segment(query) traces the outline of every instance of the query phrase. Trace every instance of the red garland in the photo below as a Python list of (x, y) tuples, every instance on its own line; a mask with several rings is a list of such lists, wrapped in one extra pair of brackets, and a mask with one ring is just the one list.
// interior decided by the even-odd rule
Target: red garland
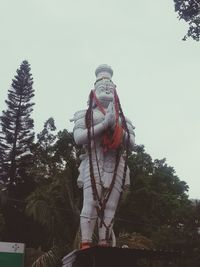
[[(88, 131), (88, 147), (90, 167), (90, 172), (91, 182), (94, 200), (98, 201), (99, 206), (97, 206), (97, 212), (98, 216), (101, 220), (101, 224), (103, 224), (106, 228), (106, 239), (108, 242), (109, 236), (109, 230), (113, 222), (113, 219), (108, 226), (104, 221), (104, 211), (107, 203), (115, 182), (120, 156), (120, 146), (122, 141), (123, 129), (128, 132), (128, 137), (126, 145), (126, 150), (127, 150), (124, 169), (122, 184), (122, 188), (121, 195), (124, 187), (126, 175), (127, 167), (127, 163), (129, 144), (130, 135), (126, 123), (116, 91), (114, 91), (115, 102), (116, 122), (115, 129), (112, 135), (109, 130), (105, 132), (103, 138), (103, 142), (106, 150), (111, 149), (117, 149), (116, 163), (112, 181), (108, 191), (109, 192), (105, 199), (102, 202), (98, 193), (96, 186), (93, 167), (92, 163), (91, 142), (91, 136), (90, 127), (94, 127), (93, 120), (93, 114), (91, 109), (92, 105), (92, 99), (93, 99), (101, 112), (105, 115), (106, 113), (104, 109), (97, 98), (94, 91), (92, 89), (90, 96), (90, 105), (87, 111), (86, 116), (86, 123)], [(119, 109), (122, 115), (122, 128), (119, 124)], [(92, 133), (94, 134), (94, 128)]]
[[(107, 130), (105, 131), (102, 140), (102, 144), (105, 152), (106, 151), (110, 149), (118, 149), (122, 142), (123, 133), (123, 129), (119, 124), (119, 114), (118, 97), (116, 91), (117, 90), (114, 90), (115, 104), (116, 121), (114, 130), (111, 134), (111, 131)], [(95, 103), (101, 112), (105, 115), (106, 113), (105, 109), (103, 107), (100, 103), (93, 89), (93, 98), (95, 102)]]

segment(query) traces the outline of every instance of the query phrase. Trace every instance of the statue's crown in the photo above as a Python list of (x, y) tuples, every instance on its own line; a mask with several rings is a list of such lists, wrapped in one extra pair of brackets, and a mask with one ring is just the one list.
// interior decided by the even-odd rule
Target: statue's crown
[(96, 81), (101, 80), (103, 78), (105, 78), (106, 80), (106, 78), (111, 80), (111, 79), (113, 75), (113, 71), (111, 67), (106, 64), (101, 64), (103, 65), (99, 65), (96, 70), (95, 73), (96, 77)]

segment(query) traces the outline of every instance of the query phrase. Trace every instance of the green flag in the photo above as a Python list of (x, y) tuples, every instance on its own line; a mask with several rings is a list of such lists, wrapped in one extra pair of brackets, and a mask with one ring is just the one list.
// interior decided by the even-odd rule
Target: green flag
[(24, 257), (25, 245), (22, 243), (14, 243), (4, 242), (0, 242), (0, 266), (5, 267), (24, 267)]

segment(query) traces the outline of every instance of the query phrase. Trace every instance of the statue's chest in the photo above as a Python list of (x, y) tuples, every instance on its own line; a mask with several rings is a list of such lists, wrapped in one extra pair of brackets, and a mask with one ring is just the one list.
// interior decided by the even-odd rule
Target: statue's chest
[[(93, 124), (94, 126), (104, 121), (105, 116), (102, 112), (98, 110), (94, 110), (93, 113)], [(121, 126), (121, 118), (119, 118), (119, 123)]]

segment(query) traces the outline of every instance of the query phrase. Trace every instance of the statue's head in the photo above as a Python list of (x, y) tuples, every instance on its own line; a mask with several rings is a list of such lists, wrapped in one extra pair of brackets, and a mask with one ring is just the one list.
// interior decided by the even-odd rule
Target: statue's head
[(96, 77), (96, 81), (94, 85), (94, 89), (96, 96), (102, 105), (106, 107), (108, 106), (110, 102), (114, 102), (114, 92), (116, 87), (114, 83), (113, 83), (111, 79), (113, 74), (113, 71), (109, 65), (103, 64), (98, 67), (95, 72)]
[(111, 67), (106, 64), (101, 64), (103, 65), (99, 65), (95, 71), (96, 78), (96, 82), (97, 81), (102, 78), (106, 78), (111, 80), (113, 75), (113, 71)]

